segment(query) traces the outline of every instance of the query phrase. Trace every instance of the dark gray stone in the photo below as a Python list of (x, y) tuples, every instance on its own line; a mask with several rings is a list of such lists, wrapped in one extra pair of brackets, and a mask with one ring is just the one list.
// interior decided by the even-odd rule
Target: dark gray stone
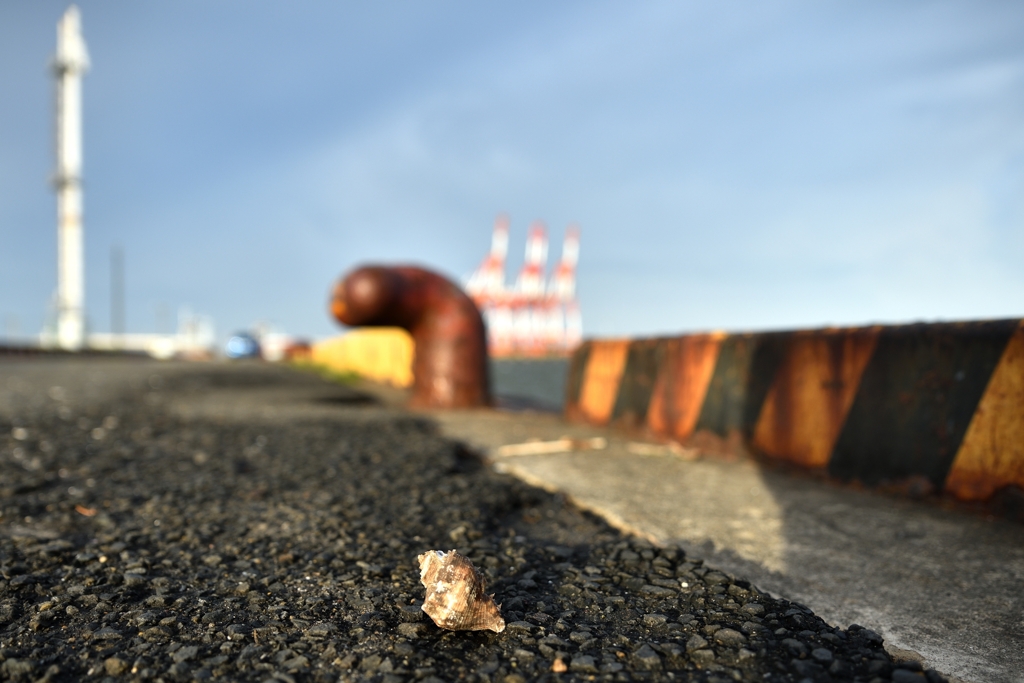
[(586, 655), (577, 655), (572, 658), (569, 668), (572, 671), (582, 673), (598, 673), (598, 668), (593, 657)]
[(692, 652), (693, 651), (705, 648), (708, 646), (708, 641), (699, 635), (693, 635), (688, 640), (686, 646), (687, 650)]
[(723, 628), (716, 631), (713, 635), (715, 642), (728, 647), (739, 647), (747, 642), (747, 638), (741, 633), (735, 630), (728, 628)]
[(633, 659), (639, 668), (650, 671), (661, 669), (662, 665), (661, 657), (652, 649), (650, 645), (644, 643), (637, 651), (633, 653)]
[(802, 642), (793, 638), (785, 638), (782, 642), (782, 644), (795, 654), (803, 654), (807, 653), (808, 647)]

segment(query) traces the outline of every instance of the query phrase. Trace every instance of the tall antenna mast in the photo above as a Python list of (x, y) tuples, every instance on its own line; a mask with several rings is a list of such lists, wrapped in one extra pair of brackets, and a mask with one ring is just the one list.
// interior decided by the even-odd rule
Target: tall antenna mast
[(53, 62), (53, 69), (56, 81), (56, 142), (57, 168), (54, 178), (58, 209), (58, 288), (57, 299), (58, 313), (57, 342), (61, 348), (72, 350), (81, 349), (85, 341), (84, 304), (84, 274), (81, 173), (82, 159), (81, 77), (89, 69), (89, 57), (81, 33), (79, 9), (72, 4), (57, 25), (57, 52)]

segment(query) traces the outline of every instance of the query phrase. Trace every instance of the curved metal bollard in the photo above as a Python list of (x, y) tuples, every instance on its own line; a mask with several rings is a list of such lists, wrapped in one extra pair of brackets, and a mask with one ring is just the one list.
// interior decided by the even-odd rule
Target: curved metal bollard
[(418, 407), (455, 408), (490, 405), (485, 325), (474, 302), (456, 285), (440, 275), (421, 268), (407, 266), (399, 267), (365, 266), (350, 272), (336, 285), (332, 295), (331, 312), (338, 321), (348, 326), (398, 326), (412, 334), (415, 346), (413, 393), (411, 405)]

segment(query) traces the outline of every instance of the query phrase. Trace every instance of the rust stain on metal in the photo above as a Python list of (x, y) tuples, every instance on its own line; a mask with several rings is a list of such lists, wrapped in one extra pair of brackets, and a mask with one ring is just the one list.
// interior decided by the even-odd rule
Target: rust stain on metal
[(630, 340), (592, 341), (589, 359), (583, 377), (579, 401), (579, 411), (586, 420), (598, 424), (606, 424), (610, 419), (627, 359)]
[(398, 326), (411, 333), (415, 345), (413, 393), (411, 404), (416, 407), (445, 408), (476, 407), (490, 404), (485, 327), (479, 311), (471, 299), (455, 284), (438, 274), (418, 267), (365, 266), (350, 272), (335, 287), (330, 306), (331, 312), (338, 321), (348, 326)]
[(647, 425), (653, 432), (684, 441), (693, 435), (718, 357), (724, 333), (692, 335), (665, 341), (664, 364), (657, 377), (647, 417)]
[(786, 355), (776, 374), (753, 431), (752, 445), (758, 450), (773, 457), (809, 467), (825, 467), (828, 463), (836, 440), (852, 404), (865, 368), (876, 346), (878, 329), (832, 330), (797, 333), (789, 343)]
[(962, 500), (985, 500), (1001, 488), (1012, 485), (1024, 488), (1024, 322), (1012, 336), (975, 411), (945, 482), (945, 490)]

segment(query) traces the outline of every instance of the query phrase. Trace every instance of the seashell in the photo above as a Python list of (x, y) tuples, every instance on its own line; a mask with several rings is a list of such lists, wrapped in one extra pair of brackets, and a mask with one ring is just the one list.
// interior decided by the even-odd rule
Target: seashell
[(421, 583), (426, 587), (426, 594), (422, 610), (441, 628), (451, 630), (491, 630), (501, 633), (505, 627), (505, 622), (500, 613), (500, 606), (495, 603), (492, 596), (485, 594), (485, 582), (481, 575), (468, 559), (453, 549), (447, 553), (431, 550), (418, 556)]

